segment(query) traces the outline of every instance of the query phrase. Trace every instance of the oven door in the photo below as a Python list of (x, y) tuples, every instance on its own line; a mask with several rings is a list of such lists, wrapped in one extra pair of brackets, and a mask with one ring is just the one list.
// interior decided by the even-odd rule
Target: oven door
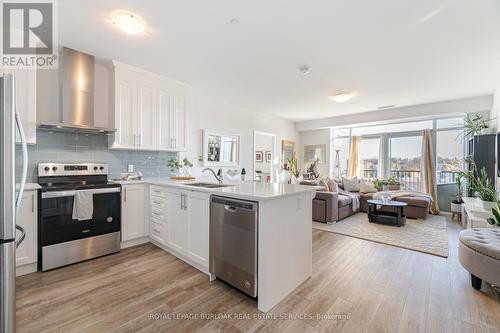
[(40, 204), (40, 246), (46, 246), (73, 240), (81, 239), (103, 234), (120, 231), (121, 221), (121, 210), (120, 187), (94, 189), (93, 198), (93, 206), (94, 204), (93, 217), (91, 220), (80, 221), (72, 219), (73, 204), (75, 191), (49, 191), (41, 193)]

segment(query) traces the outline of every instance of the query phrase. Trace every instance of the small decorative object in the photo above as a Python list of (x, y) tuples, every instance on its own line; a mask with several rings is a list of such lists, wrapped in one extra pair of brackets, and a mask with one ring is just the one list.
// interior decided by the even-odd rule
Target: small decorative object
[(241, 175), (241, 180), (244, 181), (245, 181), (246, 173), (246, 172), (245, 168), (242, 168)]
[(193, 163), (186, 158), (183, 159), (182, 163), (176, 158), (172, 158), (168, 160), (167, 165), (169, 169), (172, 174), (171, 179), (180, 180), (185, 180), (196, 179), (190, 175), (190, 169), (193, 165)]
[(319, 178), (319, 173), (317, 169), (317, 166), (319, 162), (319, 159), (315, 159), (307, 169), (307, 174), (309, 174), (311, 178), (311, 179), (315, 179)]
[(265, 154), (266, 158), (266, 162), (268, 163), (272, 162), (272, 152), (270, 151), (266, 151)]
[(385, 204), (389, 202), (390, 200), (390, 195), (386, 193), (382, 195), (381, 198), (383, 203)]
[(382, 187), (382, 191), (386, 192), (387, 191), (389, 190), (389, 185), (387, 184), (383, 184)]
[(263, 152), (261, 151), (256, 151), (255, 154), (255, 162), (259, 163), (263, 163)]

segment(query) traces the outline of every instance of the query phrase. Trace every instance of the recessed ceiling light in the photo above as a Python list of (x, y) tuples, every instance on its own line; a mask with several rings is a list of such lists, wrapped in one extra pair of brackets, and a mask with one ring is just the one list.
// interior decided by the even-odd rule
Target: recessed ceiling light
[(146, 24), (144, 20), (138, 16), (129, 12), (120, 11), (113, 13), (112, 18), (113, 24), (121, 30), (126, 33), (131, 34), (139, 34), (143, 33), (146, 29)]
[(351, 99), (351, 98), (355, 96), (355, 93), (353, 92), (344, 92), (346, 93), (341, 93), (330, 96), (330, 100), (331, 99), (338, 103), (344, 103)]
[(306, 75), (310, 73), (310, 67), (309, 67), (306, 65), (299, 65), (298, 68), (299, 73), (303, 75)]
[(395, 107), (395, 105), (384, 105), (386, 106), (382, 106), (376, 107), (379, 109), (386, 109)]

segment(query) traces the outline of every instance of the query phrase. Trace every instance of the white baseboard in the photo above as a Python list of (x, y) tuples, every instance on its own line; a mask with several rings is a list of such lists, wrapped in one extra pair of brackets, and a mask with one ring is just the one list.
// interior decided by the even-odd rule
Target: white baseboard
[(121, 242), (120, 247), (122, 249), (123, 249), (134, 246), (150, 242), (150, 239), (147, 235), (146, 237), (142, 237), (135, 239), (130, 240)]
[(36, 272), (37, 270), (37, 262), (29, 264), (18, 266), (16, 268), (16, 277), (25, 275)]

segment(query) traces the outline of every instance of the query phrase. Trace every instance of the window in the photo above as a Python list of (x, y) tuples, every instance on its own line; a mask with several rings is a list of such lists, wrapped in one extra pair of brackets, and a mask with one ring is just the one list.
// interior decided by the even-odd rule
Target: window
[[(331, 156), (332, 156), (332, 165), (331, 169), (333, 173), (333, 177), (341, 177), (346, 175), (348, 166), (348, 162), (350, 151), (350, 137), (343, 137), (341, 138), (336, 138), (333, 140)], [(338, 166), (335, 165), (337, 164), (336, 157), (336, 150), (338, 150), (339, 155), (338, 162)]]
[(456, 129), (454, 130), (437, 131), (436, 136), (436, 168), (437, 176), (436, 180), (438, 184), (447, 184), (456, 182), (456, 177), (463, 164), (463, 146), (460, 141), (463, 130), (461, 129)]
[(369, 179), (373, 179), (377, 178), (378, 170), (379, 154), (379, 150), (380, 138), (363, 138), (359, 145), (359, 166), (361, 175), (359, 176), (362, 178)]
[(390, 138), (391, 173), (391, 176), (396, 178), (404, 187), (405, 189), (416, 190), (420, 190), (421, 174), (420, 167), (421, 169), (421, 158), (422, 136), (402, 136), (400, 137), (394, 137)]

